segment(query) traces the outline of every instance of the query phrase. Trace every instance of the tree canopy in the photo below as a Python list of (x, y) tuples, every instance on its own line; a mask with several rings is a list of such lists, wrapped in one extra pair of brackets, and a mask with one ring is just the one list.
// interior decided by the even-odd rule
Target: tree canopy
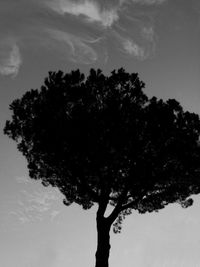
[(65, 74), (61, 71), (55, 72), (50, 72), (40, 89), (33, 89), (25, 93), (23, 97), (14, 101), (10, 106), (10, 110), (13, 112), (11, 120), (6, 122), (4, 132), (18, 143), (18, 148), (27, 159), (30, 177), (41, 181), (44, 186), (51, 185), (58, 188), (64, 196), (64, 204), (69, 205), (73, 203), (80, 204), (84, 209), (88, 209), (97, 202), (103, 215), (108, 204), (113, 206), (113, 212), (108, 216), (113, 223), (117, 217), (118, 220), (114, 227), (115, 231), (119, 231), (121, 219), (133, 209), (142, 213), (160, 210), (170, 203), (178, 202), (184, 207), (190, 206), (193, 201), (189, 197), (200, 192), (200, 150), (199, 146), (200, 122), (198, 115), (184, 110), (176, 100), (172, 99), (165, 101), (154, 97), (150, 98), (143, 92), (145, 85), (139, 78), (137, 73), (127, 73), (123, 68), (111, 72), (110, 76), (105, 76), (101, 70), (91, 69), (88, 78), (78, 70)]

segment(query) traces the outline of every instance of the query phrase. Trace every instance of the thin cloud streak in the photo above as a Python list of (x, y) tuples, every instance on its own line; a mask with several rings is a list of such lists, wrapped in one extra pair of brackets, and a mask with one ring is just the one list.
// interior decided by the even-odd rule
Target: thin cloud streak
[(4, 40), (0, 45), (0, 74), (3, 75), (10, 75), (14, 77), (18, 74), (19, 70), (20, 67), (22, 63), (22, 59), (19, 48), (16, 43), (13, 43), (13, 42), (9, 40)]
[[(67, 59), (71, 58), (71, 61), (79, 63), (90, 64), (94, 62), (98, 59), (97, 54), (93, 48), (87, 44), (87, 40), (85, 40), (72, 34), (55, 29), (46, 29), (47, 33), (48, 33), (50, 38), (55, 41), (60, 43), (62, 45), (63, 43), (63, 52), (67, 54), (66, 55)], [(92, 42), (90, 39), (88, 42)], [(96, 40), (93, 41), (96, 42)]]
[(144, 6), (144, 4), (149, 5), (159, 5), (164, 3), (168, 1), (169, 0), (132, 0), (133, 3), (143, 4)]

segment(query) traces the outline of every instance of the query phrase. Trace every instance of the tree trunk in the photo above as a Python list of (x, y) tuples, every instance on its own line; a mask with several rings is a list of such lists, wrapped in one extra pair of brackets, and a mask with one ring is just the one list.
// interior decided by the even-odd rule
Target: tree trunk
[(107, 267), (109, 266), (108, 259), (109, 261), (110, 243), (110, 233), (109, 235), (111, 225), (102, 215), (101, 217), (97, 216), (97, 244), (96, 259), (96, 263), (95, 267)]

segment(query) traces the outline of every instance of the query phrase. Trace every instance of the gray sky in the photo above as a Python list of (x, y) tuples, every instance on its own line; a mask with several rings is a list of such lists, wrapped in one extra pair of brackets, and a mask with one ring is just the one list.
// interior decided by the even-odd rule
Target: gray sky
[[(67, 208), (62, 203), (62, 194), (50, 188), (43, 188), (40, 183), (29, 180), (25, 160), (16, 148), (16, 144), (1, 133), (6, 120), (10, 118), (9, 105), (13, 100), (32, 88), (39, 88), (50, 70), (62, 70), (66, 72), (78, 68), (87, 74), (90, 68), (100, 68), (107, 74), (115, 68), (123, 67), (130, 72), (138, 72), (140, 77), (146, 84), (145, 92), (150, 96), (154, 95), (165, 99), (170, 98), (176, 98), (186, 109), (200, 114), (200, 50), (200, 4), (198, 0), (104, 0), (100, 1), (88, 0), (83, 1), (71, 0), (1, 0), (0, 5), (0, 125), (1, 129), (0, 144), (0, 254), (2, 267), (83, 267), (94, 266), (94, 256), (96, 248), (95, 207), (88, 211), (84, 211), (76, 205)], [(185, 210), (177, 205), (170, 205), (158, 213), (139, 215), (135, 212), (124, 221), (122, 233), (118, 235), (111, 234), (111, 247), (110, 266), (121, 267), (193, 267), (200, 266), (199, 254), (200, 244), (200, 197), (196, 195), (194, 206)]]

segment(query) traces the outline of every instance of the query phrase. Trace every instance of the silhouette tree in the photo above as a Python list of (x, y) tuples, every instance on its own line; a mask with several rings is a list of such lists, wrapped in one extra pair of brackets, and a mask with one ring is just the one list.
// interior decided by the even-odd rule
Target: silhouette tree
[[(112, 71), (110, 76), (105, 76), (101, 70), (91, 69), (87, 78), (78, 70), (65, 74), (61, 71), (55, 72), (50, 72), (40, 90), (33, 90), (26, 92), (22, 98), (14, 101), (9, 107), (12, 112), (12, 121), (7, 121), (3, 132), (17, 142), (19, 149), (27, 159), (30, 177), (37, 180), (41, 180), (43, 185), (57, 187), (64, 196), (63, 204), (68, 205), (76, 203), (89, 210), (96, 202), (98, 206), (96, 218), (97, 226), (97, 238), (96, 267), (108, 267), (108, 263), (110, 247), (109, 235), (112, 224), (115, 233), (120, 232), (123, 219), (134, 210), (143, 213), (157, 211), (163, 208), (168, 204), (178, 202), (185, 208), (193, 204), (193, 200), (189, 197), (200, 192), (199, 168), (200, 164), (200, 150), (199, 146), (200, 122), (198, 115), (188, 112), (184, 112), (180, 104), (173, 98), (167, 101), (159, 100), (155, 97), (149, 99), (143, 92), (144, 84), (138, 77), (136, 73), (129, 74), (122, 69)], [(109, 215), (104, 215), (109, 204), (114, 207)]]

